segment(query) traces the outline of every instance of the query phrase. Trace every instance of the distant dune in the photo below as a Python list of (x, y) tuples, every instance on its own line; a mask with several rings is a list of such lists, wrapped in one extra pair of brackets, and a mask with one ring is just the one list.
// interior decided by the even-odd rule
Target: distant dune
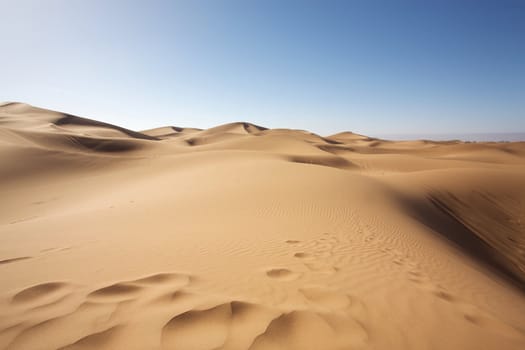
[(18, 103), (0, 105), (0, 349), (469, 349), (525, 349), (525, 142), (393, 141), (346, 132), (324, 137), (304, 130), (271, 129), (245, 122), (230, 123), (205, 130), (171, 125), (138, 132), (110, 124)]
[(525, 141), (525, 132), (495, 132), (493, 133), (460, 133), (438, 134), (391, 134), (377, 135), (377, 136), (390, 139), (397, 140), (431, 139), (432, 140), (458, 140), (474, 142), (520, 142)]

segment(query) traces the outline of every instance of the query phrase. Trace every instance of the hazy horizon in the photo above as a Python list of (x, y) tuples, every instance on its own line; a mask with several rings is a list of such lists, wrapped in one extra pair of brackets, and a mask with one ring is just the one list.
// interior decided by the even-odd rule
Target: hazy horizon
[(514, 142), (525, 141), (525, 132), (501, 132), (499, 133), (438, 133), (434, 134), (430, 133), (396, 134), (380, 134), (368, 135), (370, 136), (392, 140), (401, 140), (399, 141), (407, 140), (424, 139), (438, 141), (458, 140), (472, 142)]
[(0, 63), (3, 68), (0, 100), (15, 101), (104, 121), (138, 130), (170, 125), (205, 128), (235, 121), (248, 121), (268, 127), (305, 129), (324, 135), (346, 130), (368, 135), (441, 135), (504, 134), (525, 131), (525, 3), (520, 1), (447, 1), (436, 3), (413, 1), (252, 1), (132, 1), (35, 1), (23, 0), (2, 3), (6, 16), (0, 24), (0, 36), (4, 50)]
[[(471, 133), (434, 133), (422, 132), (420, 133), (382, 133), (362, 134), (365, 136), (395, 141), (416, 140), (423, 140), (444, 141), (457, 140), (471, 142), (516, 142), (525, 141), (525, 132)], [(154, 126), (144, 129), (133, 129), (124, 124), (118, 124), (118, 126), (140, 132), (161, 127), (169, 127), (196, 128), (192, 125), (177, 125), (171, 124)], [(351, 132), (358, 133), (354, 130), (339, 130), (330, 134), (326, 134), (318, 133), (314, 130), (301, 129), (324, 136), (330, 136), (337, 133), (344, 132)], [(264, 127), (268, 127), (265, 125), (254, 123), (248, 120), (239, 120), (226, 123), (244, 122), (253, 124)], [(11, 103), (26, 103), (19, 101), (0, 101), (0, 106)], [(198, 128), (203, 130), (219, 126), (224, 124), (218, 124), (200, 128)], [(283, 126), (280, 128), (291, 129), (298, 129), (291, 126)], [(89, 118), (89, 116), (83, 115), (76, 115), (80, 117)], [(69, 114), (67, 111), (56, 111)], [(42, 106), (35, 106), (33, 107), (46, 108)], [(103, 119), (98, 121), (106, 122)]]

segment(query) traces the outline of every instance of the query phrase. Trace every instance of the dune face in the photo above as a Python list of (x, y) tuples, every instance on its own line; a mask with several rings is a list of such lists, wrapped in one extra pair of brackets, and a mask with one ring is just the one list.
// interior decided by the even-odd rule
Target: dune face
[(325, 137), (299, 130), (268, 129), (249, 123), (233, 123), (205, 130), (170, 126), (139, 132), (101, 122), (16, 103), (0, 105), (0, 349), (486, 349), (525, 349), (525, 143), (479, 143), (381, 140), (347, 132)]

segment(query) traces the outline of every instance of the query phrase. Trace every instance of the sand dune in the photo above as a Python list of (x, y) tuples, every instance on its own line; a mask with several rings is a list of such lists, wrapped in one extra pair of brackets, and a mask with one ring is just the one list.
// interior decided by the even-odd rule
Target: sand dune
[(171, 126), (137, 132), (114, 125), (16, 103), (0, 105), (0, 349), (524, 349), (525, 339), (525, 143), (480, 143), (383, 140), (347, 132), (325, 137), (301, 130), (269, 129), (249, 123), (232, 123), (205, 130)]

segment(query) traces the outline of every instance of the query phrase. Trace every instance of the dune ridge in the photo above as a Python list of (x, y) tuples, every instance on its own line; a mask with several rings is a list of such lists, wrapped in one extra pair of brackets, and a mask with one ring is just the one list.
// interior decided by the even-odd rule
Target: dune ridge
[(525, 342), (525, 142), (495, 143), (421, 140), (390, 141), (347, 132), (324, 136), (302, 130), (272, 129), (241, 121), (203, 130), (189, 127), (169, 126), (139, 132), (106, 123), (18, 103), (0, 104), (0, 349), (512, 349), (523, 349)]

